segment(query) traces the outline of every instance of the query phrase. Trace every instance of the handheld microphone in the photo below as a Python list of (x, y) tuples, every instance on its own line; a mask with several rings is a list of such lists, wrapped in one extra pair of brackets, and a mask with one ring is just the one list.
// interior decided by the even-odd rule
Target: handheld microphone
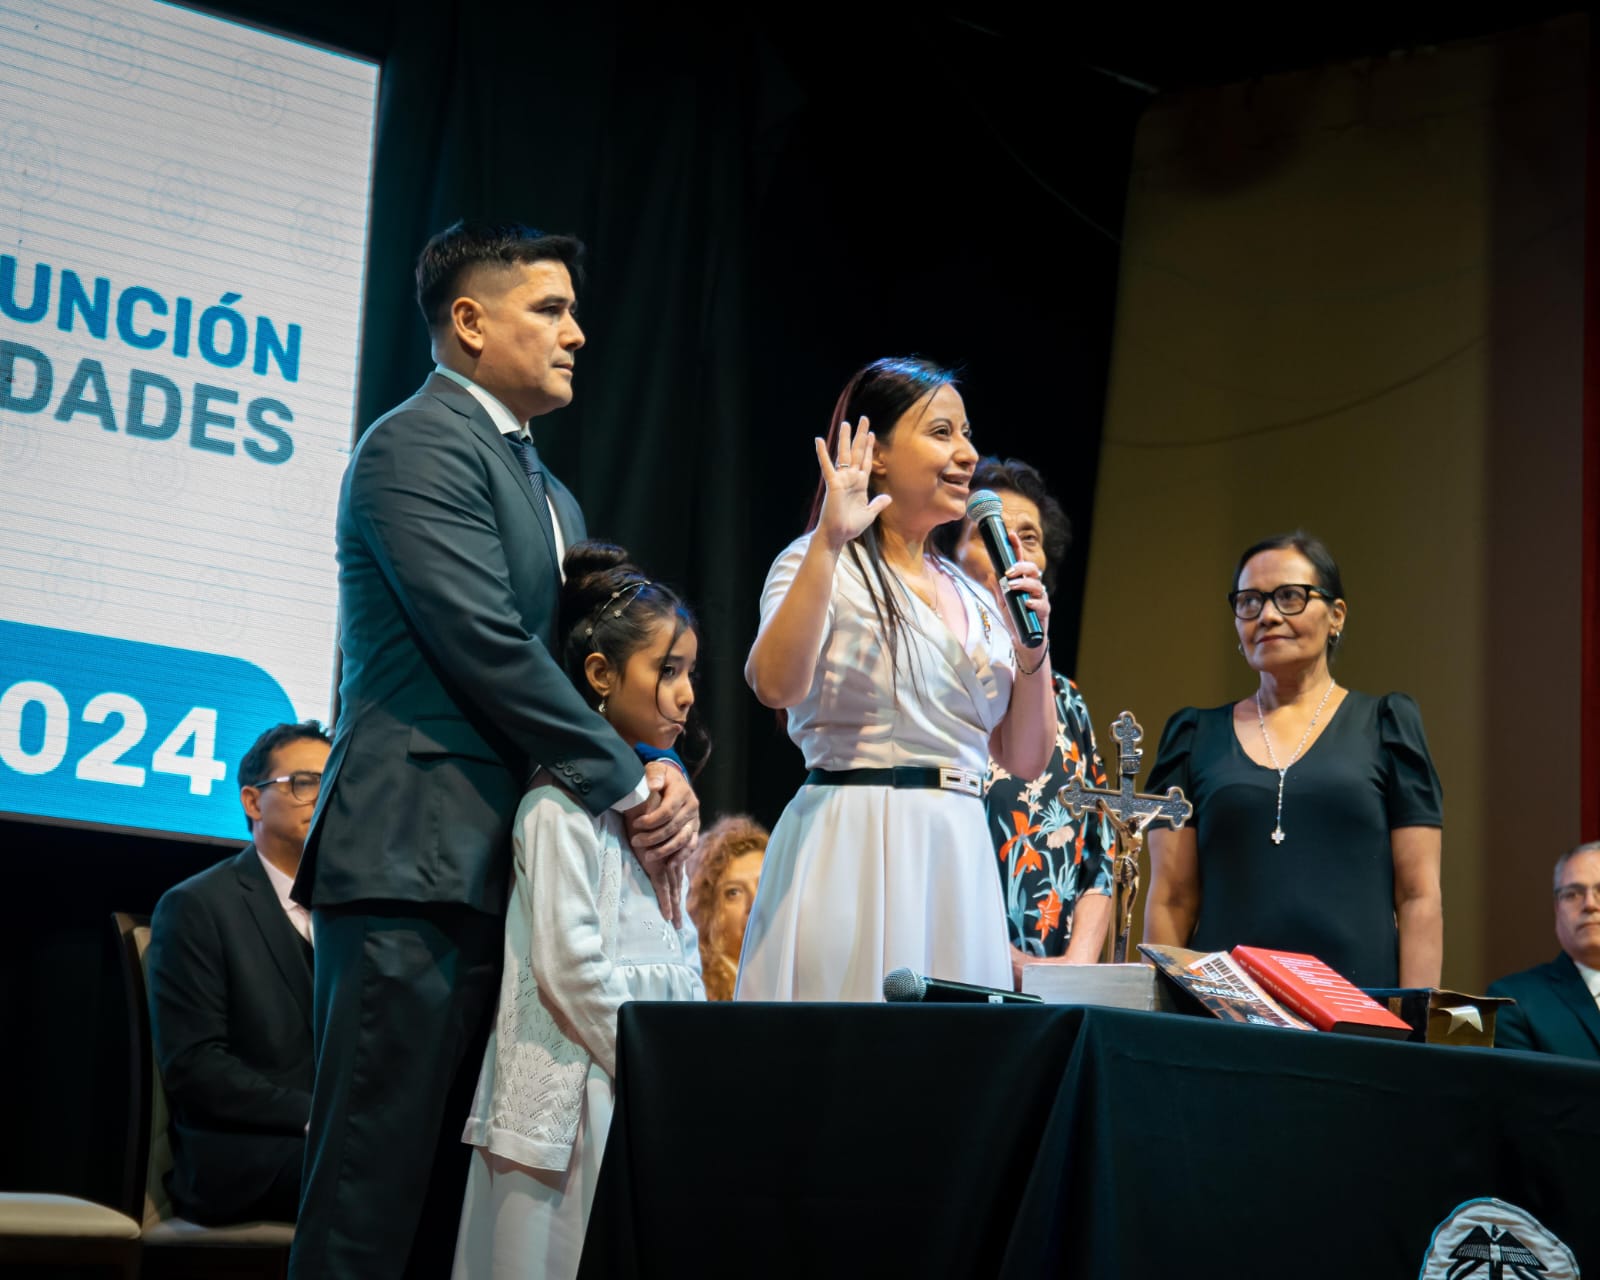
[(1001, 586), (1007, 607), (1019, 638), (1025, 648), (1037, 648), (1045, 642), (1044, 630), (1035, 612), (1027, 602), (1026, 593), (1006, 585), (1004, 574), (1016, 562), (1004, 521), (1001, 500), (992, 490), (982, 489), (971, 494), (967, 506), (967, 515), (977, 528)]
[(900, 967), (885, 975), (882, 986), (885, 1000), (894, 1003), (981, 1003), (993, 1004), (1016, 1003), (1043, 1003), (1039, 996), (923, 976), (906, 967)]

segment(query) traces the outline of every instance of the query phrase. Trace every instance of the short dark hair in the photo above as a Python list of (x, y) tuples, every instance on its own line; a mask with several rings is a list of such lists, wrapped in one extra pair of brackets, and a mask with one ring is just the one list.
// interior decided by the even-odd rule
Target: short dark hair
[[(279, 748), (291, 742), (306, 740), (317, 740), (331, 745), (331, 739), (327, 729), (313, 718), (299, 723), (281, 723), (273, 726), (259, 736), (240, 760), (238, 774), (239, 788), (255, 785), (261, 781), (269, 768), (272, 755)], [(247, 828), (253, 835), (253, 824), (247, 815)]]
[(523, 224), (460, 220), (431, 237), (420, 253), (415, 267), (417, 303), (430, 330), (445, 324), (450, 303), (458, 296), (465, 275), (479, 266), (506, 267), (546, 260), (561, 261), (571, 274), (575, 287), (581, 285), (584, 245), (574, 236), (545, 233)]
[[(1039, 508), (1046, 564), (1042, 577), (1047, 591), (1054, 591), (1057, 568), (1071, 543), (1071, 523), (1061, 505), (1050, 492), (1041, 473), (1028, 462), (1012, 458), (982, 457), (976, 466), (970, 484), (972, 493), (984, 488), (998, 492), (1010, 491), (1033, 502)], [(955, 533), (961, 526), (957, 525), (943, 527)]]

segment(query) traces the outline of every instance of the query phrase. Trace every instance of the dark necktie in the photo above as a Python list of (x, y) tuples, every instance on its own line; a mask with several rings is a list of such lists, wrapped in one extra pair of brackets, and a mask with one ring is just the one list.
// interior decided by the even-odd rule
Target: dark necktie
[(536, 449), (531, 441), (515, 435), (506, 436), (524, 471), (528, 478), (536, 499), (541, 505), (547, 502), (546, 488)]
[(548, 499), (545, 481), (536, 448), (530, 440), (514, 435), (508, 435), (504, 437), (509, 443), (529, 481), (533, 494), (537, 517), (553, 539), (553, 518)]

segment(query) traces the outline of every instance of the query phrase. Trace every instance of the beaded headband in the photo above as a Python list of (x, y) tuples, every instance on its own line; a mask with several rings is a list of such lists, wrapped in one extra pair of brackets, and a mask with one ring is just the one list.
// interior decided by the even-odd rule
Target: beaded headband
[[(584, 631), (584, 640), (589, 640), (609, 608), (613, 618), (620, 618), (633, 597), (645, 587), (652, 585), (648, 579), (641, 578), (614, 591), (609, 598), (594, 610)], [(616, 604), (613, 609), (613, 603), (628, 595), (628, 599)]]

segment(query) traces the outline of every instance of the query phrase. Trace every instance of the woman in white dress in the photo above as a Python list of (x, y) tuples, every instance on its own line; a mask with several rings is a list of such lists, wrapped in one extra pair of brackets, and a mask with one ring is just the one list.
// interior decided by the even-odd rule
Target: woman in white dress
[[(682, 869), (676, 897), (653, 883), (631, 853), (616, 810), (592, 818), (550, 772), (538, 773), (515, 818), (513, 887), (506, 922), (504, 969), (496, 1016), (463, 1140), (474, 1147), (453, 1267), (456, 1278), (575, 1277), (613, 1107), (618, 1009), (629, 1000), (703, 1000), (696, 934), (687, 917), (677, 928), (658, 903), (683, 900)], [(627, 743), (661, 751), (672, 747), (689, 726), (698, 640), (693, 619), (676, 595), (629, 563), (620, 548), (579, 542), (566, 555), (560, 626), (568, 675)]]
[[(962, 518), (977, 459), (963, 402), (950, 374), (922, 359), (881, 359), (857, 373), (842, 392), (828, 438), (815, 441), (821, 476), (809, 530), (778, 557), (763, 588), (761, 627), (746, 666), (746, 678), (764, 705), (786, 710), (788, 732), (803, 753), (809, 777), (773, 830), (750, 919), (735, 997), (741, 1000), (879, 1000), (884, 974), (904, 965), (924, 975), (1010, 989), (1008, 932), (980, 793), (990, 756), (1019, 776), (1034, 777), (1046, 766), (1056, 731), (1048, 648), (1018, 649), (994, 597), (933, 550), (929, 538), (936, 526)], [(1012, 540), (1019, 559), (1008, 575), (1047, 625), (1050, 605), (1037, 571)], [(870, 422), (888, 425), (875, 437)]]

